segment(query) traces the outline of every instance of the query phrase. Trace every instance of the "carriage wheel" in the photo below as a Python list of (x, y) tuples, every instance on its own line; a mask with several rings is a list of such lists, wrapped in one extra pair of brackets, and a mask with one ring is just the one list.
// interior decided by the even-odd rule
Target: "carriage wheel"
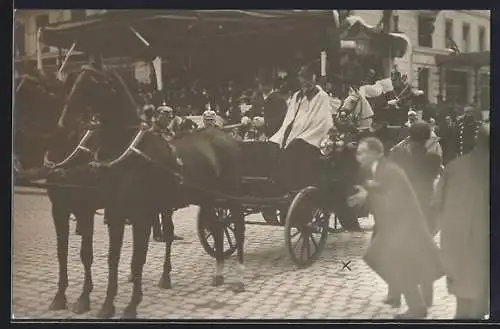
[(330, 214), (322, 209), (320, 202), (319, 191), (317, 187), (307, 187), (299, 192), (295, 197), (288, 211), (285, 223), (285, 243), (292, 260), (300, 269), (311, 265), (316, 261), (324, 249), (328, 235), (329, 218)]
[(200, 212), (198, 218), (198, 235), (202, 246), (206, 253), (215, 259), (215, 240), (212, 232), (209, 227), (210, 223), (214, 218), (206, 218), (212, 214), (206, 213), (209, 211), (215, 211), (215, 216), (215, 220), (220, 221), (224, 223), (224, 259), (228, 259), (236, 250), (236, 239), (234, 222), (232, 222), (231, 213), (229, 209), (219, 208), (212, 209), (200, 208)]

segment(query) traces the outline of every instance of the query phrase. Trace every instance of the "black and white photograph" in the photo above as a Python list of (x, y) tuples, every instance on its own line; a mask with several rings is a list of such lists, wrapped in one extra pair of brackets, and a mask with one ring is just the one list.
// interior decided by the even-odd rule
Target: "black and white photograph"
[(490, 313), (490, 10), (458, 10), (126, 9), (14, 9), (12, 120), (12, 320), (85, 320), (138, 319), (166, 321), (207, 320), (390, 320), (487, 320)]

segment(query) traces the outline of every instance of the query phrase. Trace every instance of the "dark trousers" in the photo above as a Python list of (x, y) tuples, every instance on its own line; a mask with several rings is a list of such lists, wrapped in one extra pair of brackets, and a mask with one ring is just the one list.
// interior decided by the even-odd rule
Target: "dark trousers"
[(405, 298), (408, 308), (408, 313), (415, 315), (422, 314), (426, 314), (427, 307), (423, 297), (421, 289), (417, 286), (414, 286), (406, 288), (403, 294)]
[[(414, 296), (415, 293), (413, 288), (409, 290), (410, 298), (414, 303), (417, 308), (420, 304), (425, 303), (424, 305), (431, 306), (433, 299), (433, 282), (427, 282), (423, 283), (415, 287), (417, 288), (419, 297)], [(404, 295), (408, 305), (410, 309), (410, 306), (408, 303), (408, 297), (406, 296), (409, 292), (402, 292), (397, 290), (393, 287), (389, 285), (388, 299), (397, 299), (401, 298), (401, 294)]]
[(279, 185), (284, 188), (287, 192), (299, 190), (310, 185), (315, 185), (320, 181), (319, 159), (321, 154), (318, 148), (300, 139), (295, 139), (283, 150), (280, 164), (277, 169), (277, 174)]

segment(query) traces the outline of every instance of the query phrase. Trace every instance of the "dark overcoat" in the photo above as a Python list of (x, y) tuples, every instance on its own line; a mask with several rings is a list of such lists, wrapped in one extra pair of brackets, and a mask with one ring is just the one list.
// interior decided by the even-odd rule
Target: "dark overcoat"
[(443, 273), (437, 247), (427, 226), (426, 221), (410, 182), (402, 169), (391, 161), (384, 159), (379, 162), (373, 178), (379, 185), (369, 189), (367, 201), (374, 216), (376, 232), (373, 237), (364, 257), (365, 262), (383, 279), (390, 285), (401, 291), (405, 290), (422, 282), (431, 282), (441, 277)]
[(489, 234), (490, 202), (489, 187), (490, 183), (489, 166), (489, 150), (478, 147), (470, 153), (456, 159), (448, 164), (438, 186), (438, 191), (436, 203), (441, 205), (438, 220), (438, 226), (441, 230), (441, 256), (447, 278), (449, 292), (460, 298), (483, 298), (488, 295), (489, 273), (490, 269), (489, 244), (490, 238)]

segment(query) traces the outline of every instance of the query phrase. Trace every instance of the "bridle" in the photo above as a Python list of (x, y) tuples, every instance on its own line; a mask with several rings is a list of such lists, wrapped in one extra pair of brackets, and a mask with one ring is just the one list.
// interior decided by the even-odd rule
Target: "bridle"
[(94, 135), (96, 130), (100, 124), (98, 121), (93, 118), (89, 123), (87, 129), (85, 133), (73, 151), (65, 158), (59, 162), (53, 162), (48, 159), (48, 151), (45, 153), (44, 158), (43, 166), (50, 169), (56, 169), (61, 168), (67, 165), (71, 161), (77, 157), (82, 152), (89, 154), (95, 158), (97, 151), (90, 149), (87, 145), (88, 143)]

